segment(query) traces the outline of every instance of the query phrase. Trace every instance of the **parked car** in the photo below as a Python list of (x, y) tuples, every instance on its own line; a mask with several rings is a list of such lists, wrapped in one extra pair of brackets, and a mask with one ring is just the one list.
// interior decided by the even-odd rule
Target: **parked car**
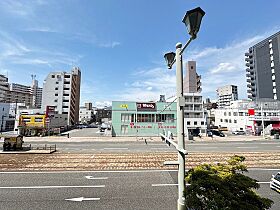
[(280, 193), (280, 173), (279, 171), (276, 175), (272, 175), (272, 177), (270, 183), (270, 188), (274, 190), (275, 190)]
[(237, 135), (245, 135), (246, 134), (245, 131), (235, 131), (233, 132), (232, 133), (232, 134)]
[(208, 137), (210, 132), (212, 133), (212, 135), (220, 136), (221, 137), (225, 137), (225, 134), (223, 132), (216, 130), (209, 130), (207, 131)]

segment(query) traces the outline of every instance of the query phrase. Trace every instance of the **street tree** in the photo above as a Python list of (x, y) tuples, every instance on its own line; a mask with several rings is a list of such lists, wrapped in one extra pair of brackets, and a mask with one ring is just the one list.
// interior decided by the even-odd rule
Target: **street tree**
[(204, 210), (204, 209), (211, 210), (222, 210), (251, 209), (249, 210), (269, 209), (273, 203), (273, 201), (267, 198), (262, 197), (255, 192), (260, 187), (256, 180), (244, 175), (244, 172), (247, 172), (247, 168), (243, 163), (246, 157), (235, 155), (228, 160), (227, 163), (203, 164), (195, 167), (188, 171), (186, 175), (186, 182), (190, 184), (186, 190), (186, 204), (189, 209)]

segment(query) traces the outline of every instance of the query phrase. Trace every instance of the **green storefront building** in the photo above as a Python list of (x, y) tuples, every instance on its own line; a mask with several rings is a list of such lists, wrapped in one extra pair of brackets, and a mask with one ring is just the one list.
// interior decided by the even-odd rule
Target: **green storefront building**
[(140, 102), (118, 101), (112, 101), (112, 136), (159, 136), (159, 133), (162, 133), (164, 129), (170, 131), (174, 134), (176, 134), (176, 102), (172, 103), (160, 102)]

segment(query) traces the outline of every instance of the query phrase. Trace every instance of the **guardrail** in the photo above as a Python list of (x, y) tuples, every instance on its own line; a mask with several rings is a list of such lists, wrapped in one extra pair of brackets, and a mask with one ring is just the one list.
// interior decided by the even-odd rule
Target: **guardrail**
[(50, 152), (51, 153), (56, 152), (56, 144), (52, 145), (46, 145), (48, 144), (42, 145), (40, 145), (32, 146), (30, 143), (27, 148), (27, 149), (32, 150), (49, 150)]

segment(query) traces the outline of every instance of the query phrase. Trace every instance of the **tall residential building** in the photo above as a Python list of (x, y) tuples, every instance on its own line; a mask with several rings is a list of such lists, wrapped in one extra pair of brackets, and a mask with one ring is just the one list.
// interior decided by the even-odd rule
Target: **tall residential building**
[(248, 98), (252, 100), (256, 100), (262, 98), (280, 99), (280, 31), (275, 34), (269, 37), (253, 46), (249, 48), (249, 52), (245, 53), (245, 58), (247, 69), (246, 68), (247, 84), (247, 88)]
[(34, 79), (34, 76), (36, 75), (32, 75), (32, 79), (31, 92), (32, 96), (33, 94), (33, 99), (32, 104), (34, 108), (41, 108), (42, 104), (42, 94), (43, 88), (40, 88), (38, 85), (38, 81)]
[(183, 92), (186, 93), (197, 93), (201, 92), (201, 76), (197, 74), (196, 69), (196, 61), (188, 61), (186, 65), (186, 75), (184, 79)]
[(238, 93), (237, 86), (233, 85), (225, 85), (227, 86), (220, 87), (216, 90), (218, 98), (218, 99), (217, 103), (219, 108), (224, 107), (230, 106), (230, 102), (233, 101), (238, 100)]
[(1, 74), (0, 75), (0, 102), (5, 102), (6, 98), (7, 91), (9, 90), (8, 78), (5, 76)]
[(47, 77), (44, 82), (43, 86), (42, 107), (42, 111), (45, 111), (47, 106), (55, 106), (55, 109), (58, 114), (67, 114), (68, 118), (68, 125), (73, 125), (79, 123), (79, 114), (80, 92), (81, 71), (78, 67), (74, 67), (70, 73), (64, 72), (51, 72)]
[(7, 91), (6, 98), (6, 102), (9, 103), (14, 103), (12, 102), (21, 103), (25, 103), (26, 106), (31, 107), (33, 106), (32, 100), (33, 96), (31, 93), (31, 88), (32, 87), (19, 84), (14, 83), (10, 83), (9, 86), (9, 90)]

